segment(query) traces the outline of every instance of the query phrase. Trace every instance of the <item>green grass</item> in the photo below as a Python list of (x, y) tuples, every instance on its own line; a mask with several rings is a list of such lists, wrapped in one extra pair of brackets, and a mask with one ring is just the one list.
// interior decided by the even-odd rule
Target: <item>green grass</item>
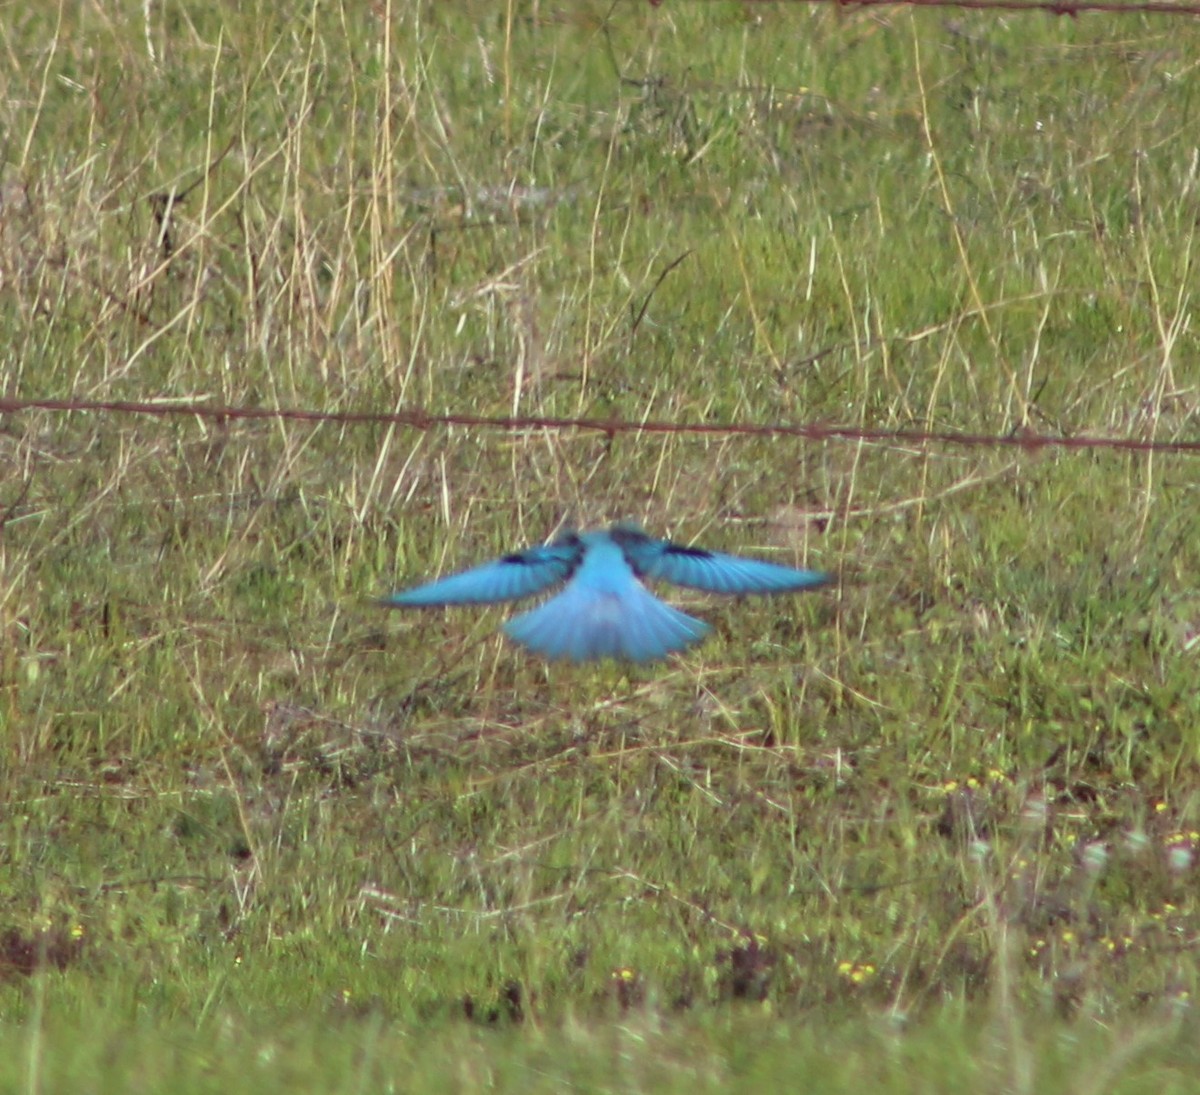
[[(0, 421), (0, 1086), (12, 1090), (444, 1090), (444, 1086), (712, 1090), (768, 1082), (825, 1091), (1186, 1091), (1195, 1072), (1200, 814), (1200, 507), (1194, 458), (749, 437), (521, 432), (26, 412)], [(530, 414), (1195, 438), (1200, 411), (1192, 301), (1197, 185), (1192, 67), (1200, 35), (1187, 20), (720, 3), (508, 5), (449, 4), (282, 6), (91, 6), (25, 10), (6, 28), (0, 87), (0, 396), (152, 399), (344, 410)], [(502, 641), (502, 612), (386, 613), (374, 597), (576, 525), (621, 518), (689, 541), (834, 571), (836, 587), (804, 597), (734, 604), (679, 597), (716, 625), (709, 643), (660, 667), (547, 667)]]

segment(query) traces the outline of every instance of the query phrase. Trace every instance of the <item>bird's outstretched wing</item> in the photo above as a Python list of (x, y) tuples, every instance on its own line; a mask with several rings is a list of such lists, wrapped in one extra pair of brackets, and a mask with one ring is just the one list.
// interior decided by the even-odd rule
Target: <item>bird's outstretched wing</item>
[(551, 660), (589, 661), (608, 657), (640, 662), (658, 660), (705, 637), (710, 626), (658, 600), (630, 575), (629, 583), (618, 591), (600, 590), (576, 580), (546, 603), (509, 621), (503, 628), (511, 639)]
[(430, 606), (492, 603), (521, 598), (539, 593), (569, 578), (581, 559), (583, 548), (577, 537), (570, 535), (550, 545), (532, 548), (508, 555), (489, 563), (388, 597), (384, 603), (401, 606)]
[(819, 587), (831, 581), (827, 574), (683, 546), (650, 537), (636, 528), (616, 526), (608, 533), (621, 548), (635, 573), (648, 580), (662, 580), (691, 589), (733, 595), (790, 592)]

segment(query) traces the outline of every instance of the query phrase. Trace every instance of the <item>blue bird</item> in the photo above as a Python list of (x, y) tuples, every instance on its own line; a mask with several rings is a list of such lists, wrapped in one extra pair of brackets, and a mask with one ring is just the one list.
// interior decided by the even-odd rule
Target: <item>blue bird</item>
[(563, 589), (543, 604), (510, 620), (503, 629), (511, 639), (547, 659), (580, 662), (605, 658), (622, 658), (637, 662), (657, 660), (703, 639), (711, 626), (658, 600), (642, 583), (647, 580), (663, 580), (690, 589), (734, 595), (793, 592), (825, 585), (830, 579), (827, 574), (693, 548), (650, 537), (636, 526), (616, 525), (606, 530), (580, 534), (568, 533), (549, 544), (520, 551), (481, 566), (387, 597), (385, 604), (400, 606), (434, 606), (493, 603), (531, 596), (565, 583)]

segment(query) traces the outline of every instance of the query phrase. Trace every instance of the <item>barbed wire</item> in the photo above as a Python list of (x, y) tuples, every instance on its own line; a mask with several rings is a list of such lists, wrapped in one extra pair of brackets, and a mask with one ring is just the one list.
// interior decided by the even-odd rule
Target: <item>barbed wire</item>
[(233, 420), (283, 420), (321, 424), (402, 426), (421, 431), (458, 426), (515, 433), (558, 431), (596, 432), (612, 437), (622, 433), (768, 437), (781, 436), (816, 441), (845, 441), (861, 443), (1038, 449), (1109, 450), (1164, 454), (1200, 454), (1200, 440), (1163, 440), (1150, 438), (1044, 434), (1021, 428), (1005, 434), (987, 434), (948, 430), (866, 427), (820, 423), (755, 423), (735, 422), (707, 423), (549, 416), (494, 416), (459, 413), (434, 414), (420, 408), (386, 411), (332, 411), (297, 408), (240, 407), (194, 402), (151, 402), (99, 400), (0, 398), (0, 415), (37, 411), (68, 413), (102, 413), (162, 417), (196, 417), (221, 423)]
[[(1143, 14), (1200, 15), (1200, 4), (1188, 3), (1174, 3), (1169, 0), (1135, 0), (1131, 3), (1120, 0), (791, 0), (804, 3), (825, 2), (849, 9), (878, 7), (953, 8), (974, 10), (1041, 11), (1055, 15), (1075, 16), (1082, 13), (1095, 12), (1114, 14)], [(744, 0), (748, 3), (778, 4), (786, 0)], [(670, 0), (648, 0), (652, 7), (664, 6)]]

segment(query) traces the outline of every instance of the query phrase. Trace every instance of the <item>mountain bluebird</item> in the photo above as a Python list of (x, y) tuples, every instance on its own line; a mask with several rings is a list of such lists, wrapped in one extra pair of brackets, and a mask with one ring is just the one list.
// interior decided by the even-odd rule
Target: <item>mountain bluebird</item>
[(827, 574), (683, 546), (651, 537), (635, 526), (616, 525), (604, 531), (565, 534), (553, 543), (520, 551), (481, 566), (393, 595), (383, 603), (399, 606), (434, 606), (492, 603), (531, 596), (565, 583), (563, 589), (543, 604), (505, 623), (504, 630), (511, 639), (548, 659), (580, 662), (605, 658), (622, 658), (637, 662), (657, 660), (703, 639), (711, 626), (656, 599), (643, 584), (643, 580), (663, 580), (690, 589), (735, 595), (793, 592), (822, 586), (830, 580)]

